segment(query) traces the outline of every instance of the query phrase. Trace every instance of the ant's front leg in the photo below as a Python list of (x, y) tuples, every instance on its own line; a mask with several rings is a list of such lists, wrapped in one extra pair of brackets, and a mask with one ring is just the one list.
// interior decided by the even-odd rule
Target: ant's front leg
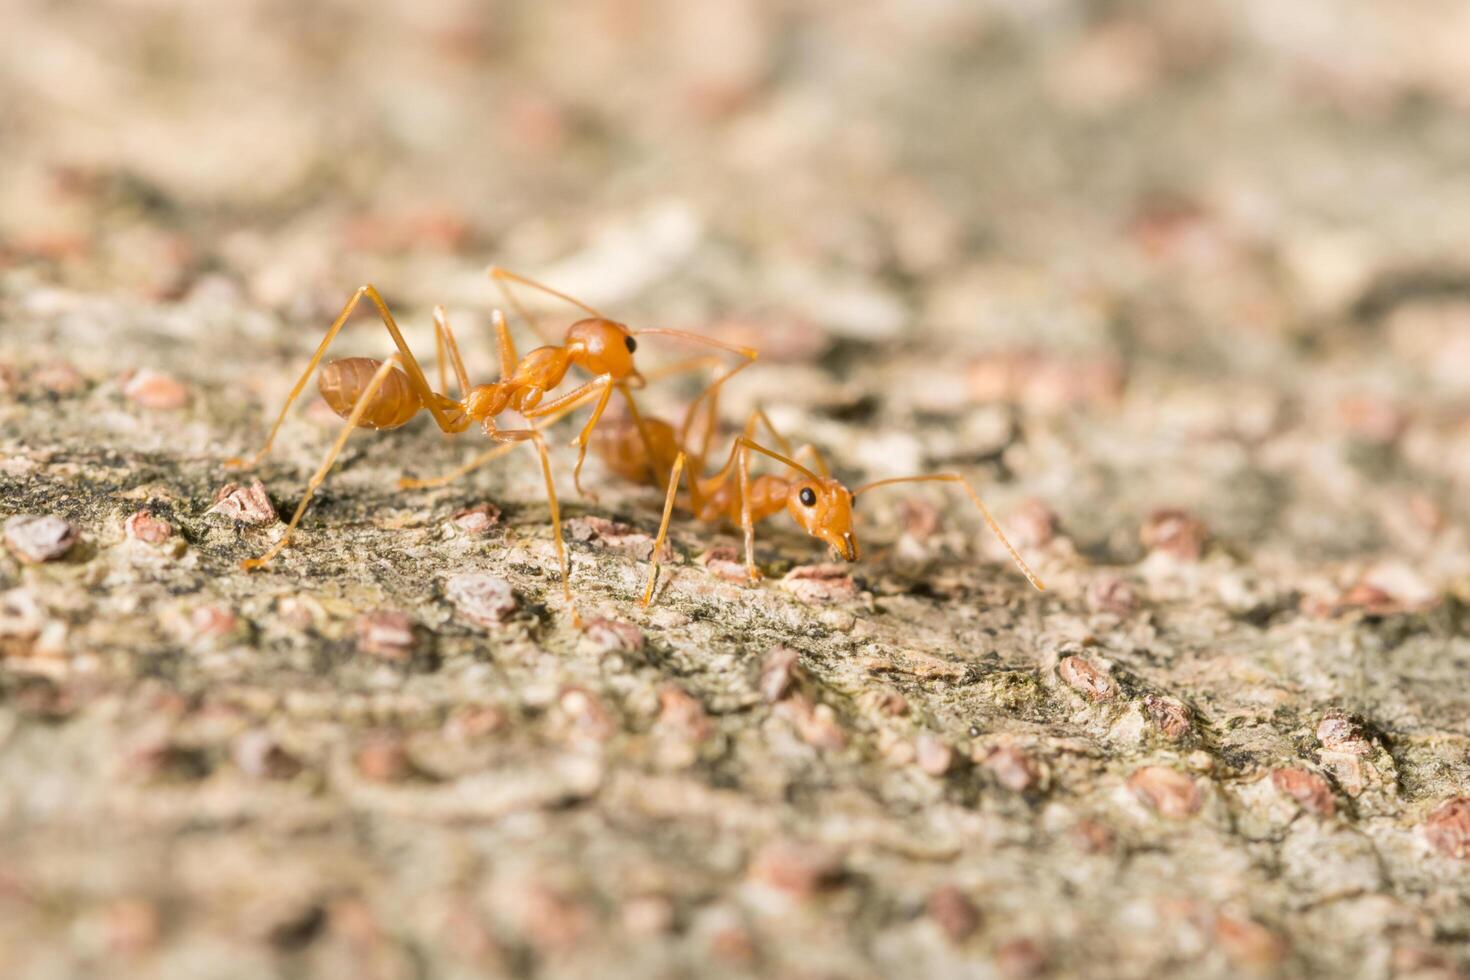
[(614, 378), (609, 374), (603, 374), (582, 385), (563, 396), (524, 412), (525, 417), (533, 420), (556, 413), (563, 409), (570, 410), (597, 394), (598, 402), (587, 422), (571, 445), (578, 448), (579, 452), (574, 472), (574, 484), (579, 494), (596, 499), (580, 485), (580, 470), (585, 460), (591, 434), (606, 408), (615, 384)]

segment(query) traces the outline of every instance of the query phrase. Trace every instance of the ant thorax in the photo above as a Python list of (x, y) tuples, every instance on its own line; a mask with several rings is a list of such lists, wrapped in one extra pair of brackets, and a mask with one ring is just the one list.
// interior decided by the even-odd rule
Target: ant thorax
[(563, 379), (572, 360), (572, 356), (566, 348), (551, 346), (543, 346), (530, 351), (520, 360), (510, 381), (515, 387), (533, 387), (546, 390), (556, 387)]

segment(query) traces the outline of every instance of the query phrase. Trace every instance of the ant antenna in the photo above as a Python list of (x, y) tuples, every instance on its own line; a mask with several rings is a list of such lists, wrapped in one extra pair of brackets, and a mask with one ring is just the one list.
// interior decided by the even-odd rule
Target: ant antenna
[(791, 458), (764, 447), (745, 437), (740, 437), (739, 443), (749, 449), (763, 454), (801, 473), (814, 482), (820, 482), (821, 478), (816, 474)]
[(985, 504), (965, 479), (958, 474), (948, 473), (885, 479), (871, 482), (861, 486), (854, 491), (854, 497), (879, 487), (903, 483), (922, 482), (945, 482), (958, 483), (974, 503), (991, 531), (1008, 552), (1013, 561), (1024, 576), (1039, 591), (1045, 591), (1046, 587), (1030, 568), (1013, 545), (1008, 540)]
[(754, 348), (727, 343), (699, 334), (667, 328), (644, 328), (630, 332), (633, 336), (656, 335), (670, 336), (714, 347), (738, 354), (751, 360), (755, 360), (760, 352)]

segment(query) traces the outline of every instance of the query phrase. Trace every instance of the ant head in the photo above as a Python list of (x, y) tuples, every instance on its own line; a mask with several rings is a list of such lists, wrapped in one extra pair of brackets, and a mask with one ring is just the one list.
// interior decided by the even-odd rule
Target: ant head
[(624, 324), (601, 318), (588, 318), (576, 322), (567, 331), (566, 342), (574, 361), (594, 374), (609, 374), (616, 380), (635, 379), (639, 378), (632, 358), (638, 343)]
[(848, 488), (835, 479), (819, 478), (793, 482), (787, 495), (787, 509), (795, 521), (809, 534), (827, 543), (836, 553), (849, 562), (856, 561), (861, 553), (853, 530), (853, 512), (854, 496)]

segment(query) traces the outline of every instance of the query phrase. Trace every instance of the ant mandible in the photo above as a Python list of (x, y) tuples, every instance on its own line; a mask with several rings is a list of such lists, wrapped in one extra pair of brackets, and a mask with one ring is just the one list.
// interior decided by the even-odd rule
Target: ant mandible
[[(1040, 592), (1046, 588), (1004, 534), (980, 497), (961, 474), (945, 473), (880, 479), (851, 490), (832, 476), (820, 452), (808, 443), (794, 451), (760, 408), (753, 410), (720, 470), (706, 477), (703, 472), (716, 417), (717, 392), (706, 390), (708, 415), (697, 447), (689, 435), (699, 401), (691, 405), (679, 430), (657, 417), (642, 419), (636, 440), (628, 422), (600, 433), (593, 446), (610, 470), (627, 479), (666, 488), (666, 496), (642, 605), (649, 606), (655, 589), (661, 552), (676, 503), (683, 503), (698, 521), (711, 522), (727, 521), (743, 528), (747, 578), (754, 583), (762, 577), (754, 562), (754, 525), (784, 509), (806, 533), (826, 543), (834, 554), (851, 563), (860, 558), (860, 547), (854, 533), (854, 509), (858, 497), (871, 490), (900, 483), (943, 482), (956, 484), (965, 492), (1025, 578)], [(762, 454), (800, 475), (796, 479), (770, 474), (750, 475), (751, 453)], [(782, 450), (778, 452), (758, 443), (754, 438), (759, 421)], [(647, 471), (668, 470), (667, 482), (646, 480)], [(680, 473), (687, 473), (688, 498), (679, 501)], [(804, 452), (811, 456), (815, 472), (796, 461)]]
[[(533, 420), (545, 418), (548, 424), (596, 396), (599, 402), (574, 444), (580, 449), (575, 474), (579, 474), (589, 440), (615, 388), (623, 393), (635, 420), (639, 415), (628, 382), (646, 383), (633, 362), (638, 336), (652, 334), (672, 336), (738, 353), (747, 360), (724, 374), (715, 387), (755, 360), (758, 352), (675, 330), (656, 328), (633, 331), (578, 300), (522, 276), (493, 266), (488, 272), (514, 307), (540, 331), (505, 283), (513, 281), (571, 303), (591, 315), (569, 326), (564, 344), (543, 346), (518, 359), (504, 316), (497, 310), (493, 318), (501, 370), (500, 382), (471, 386), (444, 307), (435, 307), (434, 320), (440, 387), (447, 389), (446, 361), (453, 369), (461, 397), (457, 400), (433, 390), (381, 295), (371, 283), (361, 286), (344, 305), (288, 396), (261, 449), (251, 459), (228, 459), (230, 467), (253, 467), (269, 452), (288, 412), (341, 329), (364, 298), (373, 305), (398, 350), (385, 361), (356, 356), (327, 362), (317, 380), (324, 402), (347, 422), (314, 474), (282, 537), (264, 554), (241, 563), (246, 570), (265, 566), (286, 547), (314, 494), (326, 478), (354, 428), (394, 429), (427, 410), (441, 431), (453, 436), (478, 423), (488, 437), (502, 444), (443, 477), (432, 480), (400, 480), (400, 487), (438, 486), (448, 482), (526, 442), (538, 451), (550, 510), (564, 594), (575, 615), (557, 497), (545, 439)], [(595, 374), (594, 379), (551, 401), (543, 402), (543, 395), (560, 384), (573, 365)], [(494, 417), (511, 408), (533, 422), (525, 428), (500, 429)]]

